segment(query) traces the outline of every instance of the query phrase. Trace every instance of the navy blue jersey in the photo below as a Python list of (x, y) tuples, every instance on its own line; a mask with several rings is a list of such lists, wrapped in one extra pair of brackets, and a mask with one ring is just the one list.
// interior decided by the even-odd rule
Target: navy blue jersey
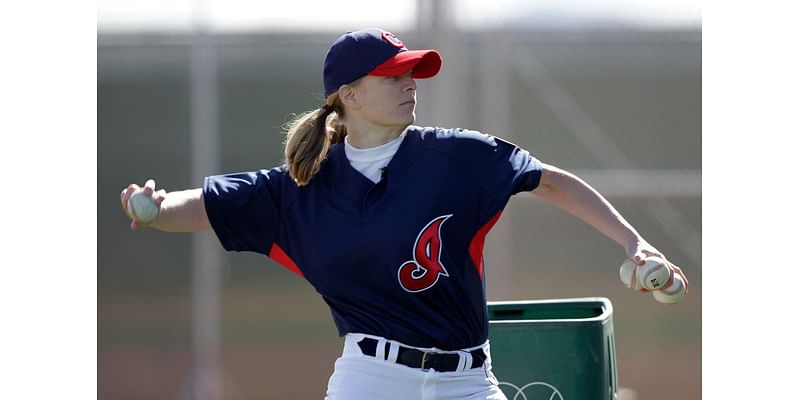
[(286, 165), (267, 170), (208, 177), (204, 186), (204, 199), (209, 220), (225, 250), (251, 251), (267, 255), (307, 280), (329, 305), (340, 335), (352, 332), (376, 335), (415, 346), (453, 350), (481, 345), (488, 337), (488, 321), (482, 253), (485, 237), (497, 220), (512, 194), (534, 189), (540, 182), (542, 164), (526, 151), (501, 139), (474, 131), (410, 126), (404, 140), (386, 168), (382, 179), (376, 185), (350, 165), (342, 144), (333, 145), (319, 171), (306, 186), (298, 187), (289, 176)]

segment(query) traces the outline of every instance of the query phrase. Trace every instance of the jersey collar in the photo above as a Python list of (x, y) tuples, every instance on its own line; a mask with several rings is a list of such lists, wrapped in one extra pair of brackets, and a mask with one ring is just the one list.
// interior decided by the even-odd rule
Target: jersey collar
[(364, 202), (370, 190), (382, 190), (378, 186), (384, 186), (384, 193), (388, 192), (397, 185), (408, 172), (423, 151), (421, 139), (419, 133), (419, 127), (409, 126), (405, 132), (405, 137), (386, 168), (384, 177), (381, 182), (375, 184), (350, 165), (345, 153), (344, 144), (338, 143), (332, 146), (329, 152), (327, 161), (323, 165), (320, 174), (331, 189), (360, 209)]

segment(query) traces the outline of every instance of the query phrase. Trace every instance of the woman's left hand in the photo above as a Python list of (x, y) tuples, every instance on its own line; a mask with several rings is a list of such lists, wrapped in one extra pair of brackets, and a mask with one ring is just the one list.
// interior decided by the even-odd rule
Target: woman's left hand
[[(635, 263), (640, 266), (645, 263), (645, 258), (652, 257), (660, 258), (672, 271), (670, 278), (665, 285), (667, 288), (672, 282), (674, 274), (678, 274), (682, 277), (685, 284), (685, 290), (684, 294), (688, 293), (689, 282), (682, 269), (671, 262), (657, 249), (644, 240), (643, 239), (632, 243), (629, 243), (626, 249), (626, 253), (630, 259), (634, 260)], [(647, 292), (647, 289), (639, 289), (643, 292)]]

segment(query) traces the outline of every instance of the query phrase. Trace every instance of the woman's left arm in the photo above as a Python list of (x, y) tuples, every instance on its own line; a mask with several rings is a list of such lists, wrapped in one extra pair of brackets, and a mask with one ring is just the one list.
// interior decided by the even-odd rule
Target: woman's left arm
[(680, 268), (669, 262), (663, 254), (647, 242), (600, 193), (578, 177), (566, 171), (550, 165), (542, 164), (542, 175), (540, 183), (531, 193), (553, 204), (586, 222), (602, 233), (621, 245), (629, 258), (633, 259), (638, 265), (644, 264), (644, 258), (654, 256), (661, 258), (669, 265), (674, 272), (680, 274), (684, 279), (688, 289), (688, 281)]

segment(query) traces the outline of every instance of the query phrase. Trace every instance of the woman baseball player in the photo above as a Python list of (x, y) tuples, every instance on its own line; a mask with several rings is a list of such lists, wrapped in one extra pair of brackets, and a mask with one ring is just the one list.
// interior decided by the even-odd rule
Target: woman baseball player
[[(291, 121), (285, 148), (285, 164), (271, 169), (207, 177), (202, 188), (167, 193), (150, 180), (141, 188), (133, 183), (120, 194), (123, 210), (133, 192), (141, 191), (159, 206), (158, 218), (146, 225), (134, 220), (130, 225), (133, 230), (146, 226), (164, 231), (187, 232), (213, 229), (226, 251), (254, 251), (268, 256), (311, 283), (330, 307), (339, 334), (344, 336), (344, 350), (329, 381), (326, 399), (505, 399), (492, 372), (488, 339), (488, 322), (482, 253), (485, 237), (500, 216), (511, 195), (526, 191), (553, 203), (586, 222), (621, 245), (628, 256), (641, 265), (649, 255), (664, 258), (599, 193), (572, 174), (537, 160), (527, 151), (495, 136), (469, 130), (415, 126), (416, 80), (437, 75), (443, 60), (437, 50), (408, 50), (394, 34), (378, 29), (366, 29), (341, 35), (330, 48), (323, 63), (324, 105)], [(679, 268), (669, 263), (673, 273), (683, 274)]]

